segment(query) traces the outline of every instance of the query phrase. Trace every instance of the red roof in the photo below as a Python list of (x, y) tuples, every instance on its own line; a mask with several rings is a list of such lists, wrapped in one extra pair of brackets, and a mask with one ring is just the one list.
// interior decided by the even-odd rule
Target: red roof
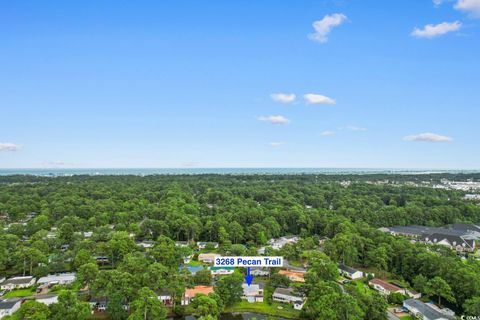
[(203, 294), (207, 295), (214, 292), (214, 290), (213, 286), (195, 286), (194, 288), (188, 289), (188, 287), (185, 291), (185, 297), (189, 297), (191, 298), (195, 296), (197, 294)]

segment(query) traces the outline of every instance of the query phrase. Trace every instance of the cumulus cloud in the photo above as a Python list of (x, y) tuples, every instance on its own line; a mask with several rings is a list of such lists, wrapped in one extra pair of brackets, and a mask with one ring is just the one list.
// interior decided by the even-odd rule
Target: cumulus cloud
[(328, 36), (334, 27), (338, 26), (347, 21), (347, 17), (344, 14), (336, 13), (331, 15), (325, 15), (323, 19), (314, 22), (313, 25), (315, 32), (309, 35), (310, 39), (317, 42), (324, 43), (328, 41)]
[(334, 131), (330, 131), (329, 130), (321, 132), (321, 134), (319, 135), (324, 136), (330, 136), (335, 135), (335, 132)]
[(454, 7), (455, 9), (467, 12), (473, 17), (475, 17), (479, 18), (480, 16), (480, 0), (458, 0)]
[(445, 22), (434, 25), (432, 24), (425, 25), (423, 29), (416, 28), (412, 31), (411, 35), (418, 38), (432, 38), (440, 36), (450, 32), (456, 31), (460, 29), (462, 25), (459, 21), (453, 22)]
[(258, 120), (266, 122), (273, 124), (282, 125), (287, 124), (291, 121), (285, 117), (281, 115), (273, 115), (271, 116), (264, 116), (258, 117)]
[(331, 105), (336, 104), (336, 101), (333, 99), (323, 95), (318, 94), (314, 94), (310, 93), (311, 94), (305, 94), (304, 97), (306, 103), (309, 104), (326, 104)]
[(270, 96), (273, 101), (286, 104), (294, 102), (296, 98), (296, 95), (294, 94), (276, 93), (274, 93), (270, 95)]
[(276, 148), (286, 144), (285, 142), (271, 142), (268, 144), (272, 147)]
[(416, 141), (435, 142), (450, 142), (454, 140), (450, 137), (433, 133), (421, 133), (419, 134), (406, 136), (404, 139), (406, 141)]
[(21, 146), (13, 143), (0, 143), (0, 151), (17, 151), (21, 149)]

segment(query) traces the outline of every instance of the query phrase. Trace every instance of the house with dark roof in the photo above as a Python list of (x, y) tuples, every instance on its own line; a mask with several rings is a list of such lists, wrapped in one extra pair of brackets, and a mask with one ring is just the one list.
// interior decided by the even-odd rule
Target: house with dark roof
[(0, 302), (0, 320), (4, 317), (9, 316), (16, 312), (20, 307), (22, 302), (23, 301), (17, 298), (11, 298), (13, 299), (9, 299), (1, 301)]
[(345, 265), (346, 264), (339, 264), (338, 269), (341, 275), (353, 280), (362, 278), (363, 276), (363, 272), (353, 268)]
[(21, 277), (14, 277), (10, 278), (1, 284), (0, 287), (1, 290), (12, 290), (21, 288), (25, 288), (33, 286), (35, 283), (35, 278), (31, 276), (23, 276)]
[(300, 294), (295, 291), (295, 289), (291, 288), (277, 288), (274, 292), (272, 296), (273, 301), (292, 304), (296, 310), (301, 310), (305, 302), (305, 298)]
[(443, 313), (417, 299), (406, 299), (403, 303), (404, 308), (406, 308), (413, 316), (423, 320), (448, 320), (456, 318), (451, 315)]
[(454, 235), (450, 235), (438, 233), (434, 233), (429, 235), (424, 236), (420, 239), (427, 244), (443, 245), (460, 252), (466, 251), (467, 252), (473, 252), (475, 249), (475, 240), (471, 239), (465, 239), (461, 236)]

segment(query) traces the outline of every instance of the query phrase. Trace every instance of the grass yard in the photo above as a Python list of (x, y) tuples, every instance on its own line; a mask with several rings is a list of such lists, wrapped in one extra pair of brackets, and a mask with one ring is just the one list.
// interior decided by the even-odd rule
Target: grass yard
[(405, 315), (407, 316), (401, 316), (400, 319), (403, 320), (413, 320), (413, 318), (409, 315)]
[(275, 303), (269, 304), (267, 302), (259, 303), (249, 303), (246, 301), (242, 301), (230, 307), (225, 308), (224, 312), (253, 312), (273, 316), (286, 318), (293, 319), (299, 319), (300, 311), (293, 309), (293, 306), (286, 304)]
[(30, 288), (22, 289), (18, 289), (10, 291), (3, 296), (3, 298), (23, 297), (34, 295), (36, 291), (36, 288), (34, 287)]

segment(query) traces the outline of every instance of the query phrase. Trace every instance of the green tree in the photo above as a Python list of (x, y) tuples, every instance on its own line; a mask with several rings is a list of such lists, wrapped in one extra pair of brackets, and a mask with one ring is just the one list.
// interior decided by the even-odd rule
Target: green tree
[(205, 269), (198, 271), (194, 276), (194, 283), (198, 285), (210, 285), (212, 281), (211, 271), (207, 269)]
[(478, 296), (476, 297), (474, 297), (467, 300), (465, 302), (463, 305), (464, 310), (467, 315), (476, 316), (480, 315), (480, 297)]
[(108, 301), (106, 309), (106, 312), (111, 320), (124, 320), (128, 318), (128, 314), (126, 310), (124, 309), (123, 305), (124, 297), (122, 297), (122, 295), (118, 293), (115, 293), (108, 297)]
[(77, 275), (78, 280), (83, 284), (81, 285), (89, 285), (97, 278), (99, 271), (98, 265), (95, 263), (91, 262), (82, 265), (78, 268)]
[(49, 319), (56, 320), (82, 320), (90, 318), (90, 304), (78, 301), (76, 294), (72, 292), (68, 291), (64, 291), (59, 294), (58, 299), (58, 303), (50, 305), (51, 315)]
[(441, 299), (443, 298), (450, 302), (454, 302), (455, 301), (455, 297), (453, 295), (451, 287), (448, 284), (445, 280), (438, 276), (435, 277), (428, 281), (426, 293), (430, 295), (436, 295), (438, 298), (438, 304), (441, 305)]
[(50, 312), (48, 306), (33, 300), (29, 300), (22, 304), (19, 310), (17, 310), (11, 318), (13, 320), (48, 320), (50, 316)]
[(208, 296), (201, 294), (197, 294), (199, 295), (196, 295), (192, 302), (192, 306), (194, 311), (194, 315), (198, 317), (207, 316), (212, 316), (217, 317), (219, 313), (219, 309), (216, 300)]
[(243, 291), (242, 285), (243, 281), (243, 277), (240, 273), (235, 273), (231, 275), (222, 277), (217, 283), (217, 286), (215, 287), (215, 291), (219, 296), (227, 307), (237, 302), (240, 301)]
[(131, 304), (132, 311), (128, 319), (131, 320), (161, 320), (166, 318), (167, 312), (164, 306), (158, 299), (157, 295), (153, 291), (146, 287), (142, 287), (138, 292), (137, 297)]

